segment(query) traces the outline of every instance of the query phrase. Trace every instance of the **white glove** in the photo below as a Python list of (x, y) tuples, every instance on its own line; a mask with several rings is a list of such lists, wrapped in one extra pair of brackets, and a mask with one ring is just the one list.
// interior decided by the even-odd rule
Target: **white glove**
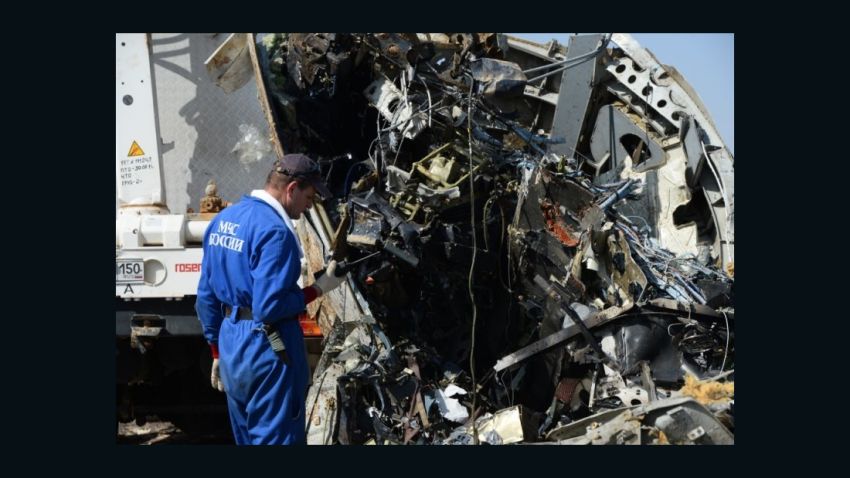
[(224, 392), (224, 386), (220, 376), (219, 365), (219, 359), (215, 358), (212, 363), (211, 382), (212, 387), (220, 392)]
[(337, 261), (331, 260), (328, 265), (325, 274), (318, 279), (314, 285), (320, 289), (320, 295), (324, 295), (340, 285), (345, 279), (345, 273), (339, 277), (336, 277), (335, 272), (337, 264)]

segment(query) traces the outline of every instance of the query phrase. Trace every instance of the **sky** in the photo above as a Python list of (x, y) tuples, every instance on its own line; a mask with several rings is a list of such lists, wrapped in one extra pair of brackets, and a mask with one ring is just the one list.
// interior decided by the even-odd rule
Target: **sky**
[[(631, 33), (642, 47), (649, 49), (661, 63), (674, 66), (691, 85), (702, 100), (713, 120), (722, 139), (734, 156), (734, 34), (677, 34), (667, 33), (661, 34)], [(512, 33), (511, 35), (542, 43), (546, 42), (553, 38), (562, 44), (569, 45), (569, 33)]]

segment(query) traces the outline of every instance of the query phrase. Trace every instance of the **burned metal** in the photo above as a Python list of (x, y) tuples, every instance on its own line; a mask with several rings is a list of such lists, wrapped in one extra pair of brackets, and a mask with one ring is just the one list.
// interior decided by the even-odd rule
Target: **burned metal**
[(734, 394), (714, 409), (723, 422), (681, 392), (687, 380), (734, 382), (733, 161), (700, 102), (678, 72), (662, 65), (626, 34), (574, 35), (568, 45), (540, 45), (495, 33), (367, 34), (267, 34), (257, 48), (284, 150), (316, 156), (335, 197), (320, 204), (322, 237), (332, 237), (333, 257), (354, 262), (348, 281), (363, 317), (336, 316), (308, 399), (310, 443), (392, 444), (548, 443), (732, 443)]

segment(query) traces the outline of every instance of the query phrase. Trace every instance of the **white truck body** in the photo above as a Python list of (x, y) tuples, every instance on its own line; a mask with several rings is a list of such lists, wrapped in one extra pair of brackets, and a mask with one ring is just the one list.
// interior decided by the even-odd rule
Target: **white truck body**
[(269, 165), (260, 164), (260, 155), (271, 151), (266, 135), (267, 127), (256, 97), (256, 87), (252, 84), (232, 94), (226, 94), (208, 79), (203, 63), (227, 35), (218, 34), (116, 34), (116, 296), (124, 300), (155, 298), (180, 300), (195, 293), (200, 272), (200, 243), (210, 215), (187, 213), (188, 209), (198, 210), (198, 203), (209, 179), (216, 180), (220, 197), (233, 201), (263, 183)]
[[(224, 34), (116, 34), (116, 332), (118, 421), (143, 420), (153, 413), (170, 420), (186, 431), (215, 429), (225, 434), (229, 428), (225, 416), (225, 395), (211, 389), (209, 382), (210, 356), (194, 306), (202, 256), (201, 241), (212, 214), (196, 213), (209, 180), (216, 180), (219, 196), (232, 203), (251, 190), (262, 187), (270, 166), (261, 160), (273, 157), (267, 136), (268, 129), (253, 82), (236, 92), (227, 94), (210, 80), (203, 64), (228, 35)], [(217, 420), (203, 414), (212, 411), (219, 414)]]

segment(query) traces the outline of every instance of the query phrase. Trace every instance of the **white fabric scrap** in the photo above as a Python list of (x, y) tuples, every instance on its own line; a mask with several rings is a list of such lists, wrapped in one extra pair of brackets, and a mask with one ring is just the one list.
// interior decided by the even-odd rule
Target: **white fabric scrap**
[(466, 391), (459, 387), (450, 384), (445, 391), (441, 390), (436, 390), (436, 401), (442, 416), (447, 420), (458, 423), (464, 423), (469, 417), (468, 410), (455, 399), (449, 397), (458, 394), (466, 394)]

